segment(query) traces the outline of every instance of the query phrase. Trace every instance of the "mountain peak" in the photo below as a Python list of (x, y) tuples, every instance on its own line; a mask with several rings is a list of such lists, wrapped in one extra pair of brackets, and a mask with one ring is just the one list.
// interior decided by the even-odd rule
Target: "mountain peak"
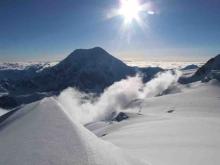
[(89, 51), (98, 50), (105, 51), (102, 47), (96, 46), (96, 47), (85, 49), (79, 48), (81, 49), (76, 49), (75, 51), (81, 50), (84, 51)]
[(77, 65), (81, 64), (83, 65), (88, 64), (97, 65), (95, 64), (102, 65), (100, 64), (107, 65), (112, 62), (115, 63), (120, 63), (121, 65), (125, 65), (124, 63), (110, 54), (102, 48), (100, 47), (93, 47), (95, 48), (85, 49), (77, 49), (74, 51), (62, 61), (61, 62), (60, 64), (62, 65), (66, 65), (66, 64), (70, 65), (77, 64)]
[[(128, 66), (120, 60), (116, 58), (100, 47), (95, 47), (90, 49), (78, 49), (73, 52), (66, 58), (54, 67), (49, 69), (49, 73), (52, 70), (54, 76), (57, 81), (55, 85), (59, 88), (62, 86), (62, 90), (63, 89), (69, 86), (73, 86), (78, 88), (80, 90), (98, 93), (102, 92), (108, 86), (109, 86), (115, 82), (135, 74), (134, 68)], [(51, 86), (53, 86), (54, 82), (53, 80)]]
[(93, 47), (95, 48), (83, 49), (77, 49), (73, 51), (70, 55), (79, 54), (89, 54), (87, 53), (92, 54), (110, 54), (102, 48), (100, 47)]
[(103, 51), (107, 52), (101, 47), (97, 47), (99, 46), (95, 47), (94, 47), (89, 50), (99, 51)]

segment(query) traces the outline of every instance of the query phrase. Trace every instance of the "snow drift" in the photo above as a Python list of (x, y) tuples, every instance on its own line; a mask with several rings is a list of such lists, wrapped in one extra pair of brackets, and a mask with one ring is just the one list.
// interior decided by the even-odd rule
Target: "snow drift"
[(152, 97), (160, 95), (166, 90), (170, 89), (175, 86), (177, 82), (180, 75), (180, 71), (166, 71), (168, 72), (159, 73), (155, 78), (148, 82), (149, 83), (144, 84), (140, 75), (134, 77), (130, 77), (124, 80), (115, 83), (104, 91), (104, 93), (98, 98), (95, 99), (90, 95), (80, 92), (73, 88), (69, 88), (63, 91), (60, 96), (56, 98), (65, 111), (76, 120), (83, 124), (86, 124), (92, 122), (104, 120), (110, 120), (119, 112), (128, 109), (128, 105), (133, 101), (139, 99), (143, 99), (147, 97)]
[(51, 164), (56, 165), (109, 165), (131, 165), (138, 164), (136, 165), (146, 164), (132, 158), (117, 147), (109, 143), (99, 139), (80, 124), (76, 122), (64, 112), (55, 99), (51, 98), (47, 98), (39, 102), (33, 103), (28, 105), (16, 112), (2, 123), (0, 126), (0, 164), (11, 165), (27, 165), (34, 164), (47, 165)]

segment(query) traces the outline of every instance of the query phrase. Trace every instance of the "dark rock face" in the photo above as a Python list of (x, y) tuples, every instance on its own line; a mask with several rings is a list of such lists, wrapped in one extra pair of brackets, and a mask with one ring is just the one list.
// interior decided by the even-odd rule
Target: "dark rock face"
[(129, 118), (127, 114), (122, 112), (121, 112), (112, 120), (115, 121), (120, 122)]
[(0, 107), (5, 108), (3, 109), (8, 109), (18, 106), (18, 103), (17, 102), (13, 97), (9, 96), (1, 96), (0, 99)]
[(202, 78), (203, 78), (208, 75), (212, 73), (213, 71), (220, 70), (220, 54), (218, 55), (214, 58), (210, 59), (207, 63), (197, 70), (197, 71), (194, 76), (196, 76)]
[(189, 77), (181, 77), (179, 80), (180, 83), (184, 83), (185, 84), (194, 82), (199, 81), (208, 81), (212, 79), (215, 79), (220, 80), (220, 73), (219, 75), (220, 67), (220, 54), (206, 62), (206, 64), (205, 64), (197, 70), (193, 76)]
[(138, 69), (142, 75), (143, 77), (143, 82), (147, 82), (151, 80), (157, 73), (164, 71), (162, 68), (156, 67), (149, 67), (145, 68), (138, 68)]

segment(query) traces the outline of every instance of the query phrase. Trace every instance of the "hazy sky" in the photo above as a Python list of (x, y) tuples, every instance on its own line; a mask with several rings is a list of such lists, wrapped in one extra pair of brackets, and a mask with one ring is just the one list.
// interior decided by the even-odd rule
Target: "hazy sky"
[(0, 0), (0, 61), (23, 60), (51, 60), (63, 58), (75, 49), (80, 48), (88, 48), (98, 46), (102, 47), (117, 57), (126, 57), (135, 58), (144, 57), (147, 59), (174, 59), (178, 58), (183, 59), (208, 58), (220, 53), (220, 0), (156, 0), (148, 1), (140, 0), (140, 4), (146, 3), (150, 3), (152, 11), (156, 14), (149, 15), (141, 12), (140, 17), (145, 26), (141, 26), (134, 21), (128, 25), (123, 26), (123, 16), (117, 16), (112, 18), (108, 18), (110, 13), (115, 9), (119, 8), (120, 5), (119, 0)]

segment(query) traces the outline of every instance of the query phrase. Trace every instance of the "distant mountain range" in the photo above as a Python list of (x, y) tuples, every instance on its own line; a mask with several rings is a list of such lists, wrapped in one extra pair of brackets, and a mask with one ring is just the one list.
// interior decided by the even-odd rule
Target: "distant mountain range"
[(0, 107), (7, 108), (12, 108), (24, 103), (29, 103), (40, 99), (47, 96), (58, 94), (64, 89), (68, 87), (74, 87), (81, 91), (94, 93), (98, 94), (103, 92), (105, 88), (122, 79), (124, 79), (129, 76), (133, 76), (140, 72), (143, 76), (143, 81), (148, 82), (153, 76), (164, 69), (157, 67), (151, 67), (145, 68), (131, 67), (111, 55), (103, 49), (99, 47), (96, 47), (91, 49), (77, 49), (66, 58), (55, 66), (47, 67), (44, 69), (35, 66), (27, 68), (23, 70), (6, 70), (0, 71), (0, 92), (9, 93), (0, 97)]
[(189, 65), (188, 65), (181, 69), (181, 70), (185, 71), (183, 70), (187, 70), (198, 69), (199, 67), (197, 65), (193, 64)]

